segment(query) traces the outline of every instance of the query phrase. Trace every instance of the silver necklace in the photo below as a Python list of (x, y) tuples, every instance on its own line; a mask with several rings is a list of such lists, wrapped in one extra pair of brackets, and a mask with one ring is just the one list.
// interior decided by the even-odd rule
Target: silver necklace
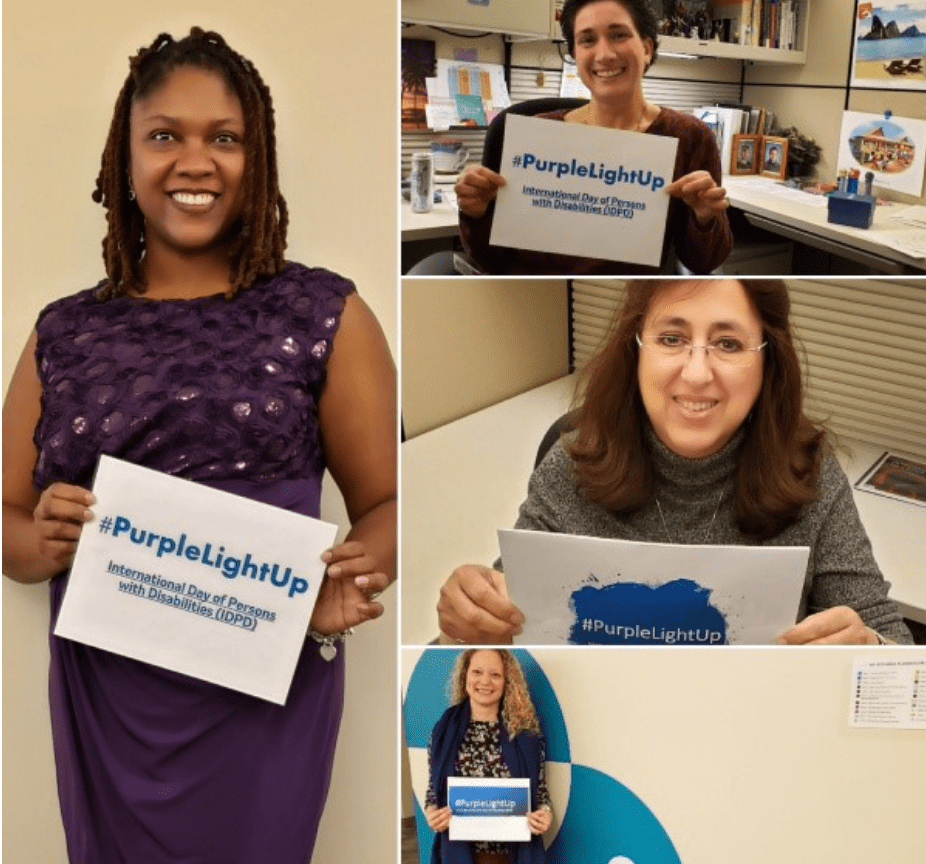
[[(712, 518), (703, 538), (702, 537), (701, 544), (705, 544), (710, 536), (713, 527), (718, 513), (720, 504), (723, 498), (724, 490), (722, 489), (718, 498)], [(671, 544), (676, 542), (668, 528), (658, 496), (656, 496), (656, 502), (659, 514), (666, 534)]]

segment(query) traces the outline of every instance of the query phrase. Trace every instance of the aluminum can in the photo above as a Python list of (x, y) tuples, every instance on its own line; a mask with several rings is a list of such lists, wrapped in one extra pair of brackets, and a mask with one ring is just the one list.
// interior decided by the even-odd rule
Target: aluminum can
[(434, 185), (433, 176), (433, 160), (431, 152), (420, 152), (412, 154), (410, 181), (410, 190), (411, 208), (413, 212), (422, 213), (431, 211), (433, 204)]

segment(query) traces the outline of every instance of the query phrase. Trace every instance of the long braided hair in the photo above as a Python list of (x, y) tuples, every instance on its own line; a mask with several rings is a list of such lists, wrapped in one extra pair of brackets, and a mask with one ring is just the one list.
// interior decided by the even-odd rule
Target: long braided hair
[(117, 296), (133, 291), (144, 292), (146, 285), (140, 266), (145, 250), (144, 217), (136, 201), (130, 198), (129, 172), (130, 154), (130, 114), (132, 105), (158, 89), (172, 72), (181, 67), (197, 67), (220, 75), (239, 97), (245, 120), (245, 167), (241, 190), (243, 206), (238, 231), (232, 240), (229, 253), (230, 298), (239, 288), (249, 285), (259, 277), (274, 275), (284, 267), (288, 210), (278, 185), (274, 114), (270, 92), (252, 63), (229, 47), (219, 34), (193, 26), (188, 36), (178, 41), (163, 33), (129, 60), (130, 71), (117, 100), (92, 198), (106, 209), (108, 229), (102, 243), (106, 277), (97, 294), (102, 298)]

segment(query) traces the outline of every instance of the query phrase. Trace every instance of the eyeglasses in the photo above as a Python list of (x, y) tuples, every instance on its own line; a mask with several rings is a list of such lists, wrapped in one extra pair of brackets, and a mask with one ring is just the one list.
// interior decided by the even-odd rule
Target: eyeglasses
[(725, 365), (736, 366), (749, 366), (758, 354), (768, 343), (764, 342), (756, 347), (746, 347), (738, 338), (727, 336), (710, 341), (704, 345), (696, 345), (689, 339), (673, 334), (665, 334), (649, 339), (645, 343), (637, 333), (636, 338), (638, 346), (652, 351), (654, 356), (664, 359), (689, 358), (695, 349), (700, 348), (704, 350), (707, 357)]

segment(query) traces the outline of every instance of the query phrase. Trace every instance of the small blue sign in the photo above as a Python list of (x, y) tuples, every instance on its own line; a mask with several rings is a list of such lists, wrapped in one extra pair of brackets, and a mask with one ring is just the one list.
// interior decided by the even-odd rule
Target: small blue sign
[(448, 790), (448, 803), (454, 816), (476, 817), (489, 816), (527, 816), (529, 808), (529, 789), (526, 785), (512, 786), (468, 786), (451, 786)]

